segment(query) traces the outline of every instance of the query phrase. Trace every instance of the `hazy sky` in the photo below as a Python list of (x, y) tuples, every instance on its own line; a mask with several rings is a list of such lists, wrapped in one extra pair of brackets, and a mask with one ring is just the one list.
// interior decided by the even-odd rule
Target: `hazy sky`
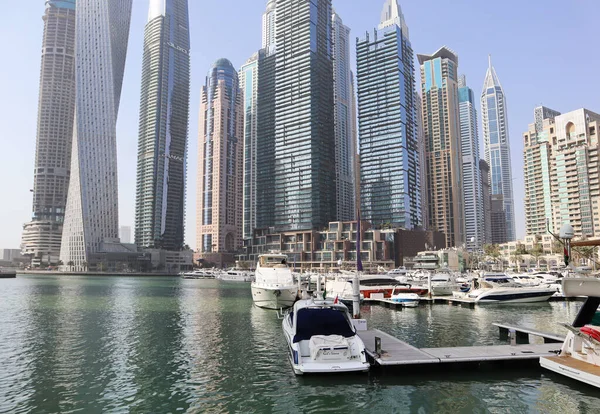
[[(584, 107), (600, 113), (600, 56), (597, 52), (600, 38), (597, 32), (600, 0), (405, 0), (400, 2), (409, 30), (414, 53), (430, 54), (445, 44), (459, 54), (459, 73), (466, 73), (469, 86), (480, 96), (487, 65), (487, 55), (491, 52), (493, 63), (507, 95), (518, 237), (524, 236), (522, 134), (533, 120), (533, 108), (541, 104), (565, 112)], [(0, 72), (0, 171), (2, 179), (0, 210), (0, 248), (19, 248), (22, 225), (31, 219), (34, 156), (44, 5), (44, 0), (1, 1), (0, 38), (4, 39)], [(195, 248), (195, 219), (198, 113), (200, 89), (211, 63), (221, 57), (227, 57), (237, 68), (261, 46), (261, 17), (267, 0), (189, 0), (192, 61), (192, 83), (187, 195), (186, 242)], [(118, 126), (120, 225), (134, 225), (135, 177), (143, 33), (148, 9), (148, 0), (134, 0), (128, 54)], [(384, 0), (334, 0), (334, 7), (352, 31), (352, 38), (361, 37), (377, 25)]]

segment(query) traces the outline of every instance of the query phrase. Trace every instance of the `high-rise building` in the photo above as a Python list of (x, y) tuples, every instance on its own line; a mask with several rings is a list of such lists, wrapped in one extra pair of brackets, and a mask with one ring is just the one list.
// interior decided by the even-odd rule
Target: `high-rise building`
[(480, 159), (479, 163), (482, 194), (483, 214), (484, 219), (484, 223), (483, 244), (488, 244), (492, 243), (492, 235), (491, 230), (492, 226), (491, 213), (491, 200), (489, 180), (489, 167), (485, 160)]
[(184, 244), (184, 215), (190, 85), (190, 42), (187, 0), (151, 0), (148, 18), (145, 30), (140, 109), (138, 148), (135, 241), (139, 247), (169, 250), (180, 250)]
[(243, 126), (244, 154), (243, 205), (243, 238), (248, 239), (252, 237), (252, 233), (256, 226), (257, 194), (257, 162), (257, 146), (258, 118), (257, 114), (258, 108), (258, 77), (259, 59), (261, 52), (255, 54), (240, 68), (239, 75), (240, 89), (243, 95)]
[(84, 270), (91, 264), (89, 258), (101, 249), (104, 239), (118, 239), (118, 187), (116, 141), (116, 127), (129, 34), (132, 0), (108, 0), (100, 2), (93, 0), (78, 0), (76, 14), (76, 91), (74, 131), (72, 146), (71, 171), (60, 257), (64, 265), (74, 270)]
[(416, 113), (417, 135), (419, 162), (420, 189), (421, 199), (421, 221), (423, 229), (427, 229), (429, 222), (427, 199), (428, 190), (427, 177), (426, 147), (426, 145), (423, 127), (422, 102), (421, 95), (417, 92), (415, 92), (415, 103)]
[(324, 228), (336, 215), (335, 152), (332, 43), (332, 15), (331, 0), (309, 1), (277, 0), (275, 16), (276, 22), (275, 113), (274, 177), (275, 187), (274, 226), (280, 230)]
[(502, 244), (504, 239), (505, 241), (507, 236), (506, 233), (507, 228), (506, 225), (506, 213), (503, 196), (500, 194), (491, 194), (491, 243), (494, 244)]
[(262, 49), (265, 49), (267, 51), (272, 52), (275, 46), (276, 42), (276, 0), (268, 0), (266, 8), (262, 18)]
[(39, 99), (38, 104), (38, 119), (33, 194), (33, 212), (32, 221), (24, 225), (22, 240), (22, 250), (24, 254), (31, 256), (33, 262), (41, 262), (43, 255), (45, 263), (58, 263), (71, 166), (71, 149), (75, 103), (75, 0), (47, 0), (45, 10)]
[[(581, 109), (559, 115), (557, 111), (547, 110), (541, 120), (541, 127), (537, 116), (524, 135), (525, 187), (526, 197), (525, 210), (527, 235), (538, 235), (546, 233), (546, 224), (553, 232), (558, 233), (563, 223), (568, 222), (573, 226), (576, 237), (598, 237), (600, 232), (600, 168), (598, 130), (600, 126), (600, 115), (586, 109)], [(536, 115), (544, 110), (536, 107)]]
[(131, 235), (131, 227), (129, 226), (120, 226), (119, 233), (119, 238), (121, 243), (125, 244), (129, 244), (132, 242)]
[(534, 123), (529, 126), (529, 131), (524, 134), (524, 147), (523, 151), (524, 161), (525, 207), (525, 215), (526, 235), (543, 235), (547, 233), (548, 225), (553, 227), (551, 171), (552, 167), (552, 150), (553, 146), (552, 135), (556, 135), (553, 119), (561, 113), (545, 107), (539, 107), (534, 109)]
[(507, 114), (507, 104), (503, 89), (490, 59), (481, 97), (482, 119), (484, 143), (485, 159), (490, 167), (490, 184), (492, 195), (502, 195), (506, 221), (506, 231), (501, 233), (506, 234), (506, 240), (501, 240), (501, 238), (493, 235), (493, 239), (501, 243), (515, 240), (515, 225), (513, 191), (510, 152), (510, 145)]
[(466, 78), (463, 74), (459, 79), (458, 91), (459, 99), (460, 132), (461, 140), (462, 166), (466, 246), (468, 250), (475, 251), (481, 250), (484, 243), (485, 228), (484, 217), (484, 210), (480, 172), (480, 158), (477, 114), (475, 103), (475, 96), (471, 88), (467, 86)]
[(354, 133), (354, 127), (356, 120), (353, 116), (353, 92), (350, 53), (350, 29), (344, 25), (339, 15), (334, 11), (332, 16), (333, 36), (333, 53), (334, 103), (335, 145), (336, 193), (336, 201), (337, 207), (336, 220), (345, 221), (353, 220), (355, 216), (355, 183), (354, 176), (356, 152), (356, 143)]
[(462, 158), (459, 115), (458, 83), (458, 56), (451, 50), (446, 47), (442, 47), (432, 55), (418, 55), (421, 73), (421, 83), (423, 126), (426, 146), (429, 230), (439, 231), (446, 234), (447, 247), (461, 246), (465, 242), (464, 233), (464, 216), (463, 199)]
[(229, 60), (220, 58), (213, 65), (207, 77), (201, 93), (199, 139), (198, 149), (197, 234), (197, 249), (202, 253), (230, 253), (241, 247), (243, 214), (243, 121), (242, 96), (240, 92), (238, 74)]
[(377, 225), (385, 224), (410, 229), (422, 226), (421, 184), (416, 101), (416, 90), (413, 53), (405, 20), (397, 0), (386, 0), (383, 9), (379, 26), (374, 31), (372, 37), (368, 32), (365, 38), (357, 40), (357, 81), (361, 176), (361, 216)]

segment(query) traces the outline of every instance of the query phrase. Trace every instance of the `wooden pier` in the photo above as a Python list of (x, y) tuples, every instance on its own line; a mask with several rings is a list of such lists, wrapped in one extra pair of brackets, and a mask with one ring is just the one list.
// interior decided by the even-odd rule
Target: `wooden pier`
[(555, 356), (560, 349), (560, 345), (555, 343), (516, 345), (473, 346), (467, 347), (433, 348), (417, 348), (382, 331), (376, 329), (358, 332), (365, 345), (367, 354), (376, 365), (383, 366), (412, 366), (431, 367), (437, 364), (456, 364), (494, 362), (516, 362), (529, 360), (537, 362), (541, 356)]

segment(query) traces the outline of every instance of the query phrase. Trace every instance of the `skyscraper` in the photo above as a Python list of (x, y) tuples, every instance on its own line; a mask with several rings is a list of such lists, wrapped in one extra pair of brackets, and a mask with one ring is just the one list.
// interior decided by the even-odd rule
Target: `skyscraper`
[(586, 109), (580, 109), (562, 114), (555, 111), (536, 108), (535, 114), (545, 111), (540, 130), (537, 116), (524, 135), (525, 181), (526, 202), (525, 206), (526, 230), (528, 235), (545, 234), (547, 221), (553, 232), (558, 233), (563, 223), (568, 222), (573, 226), (575, 237), (598, 237), (600, 233), (600, 189), (597, 184), (600, 180), (600, 142), (598, 138), (600, 123), (600, 115)]
[(426, 146), (429, 230), (435, 230), (445, 233), (448, 247), (459, 246), (465, 242), (464, 233), (464, 221), (462, 163), (457, 77), (458, 56), (446, 47), (442, 47), (432, 55), (418, 55), (421, 72), (421, 82), (423, 125)]
[(78, 0), (76, 14), (76, 87), (75, 116), (70, 179), (60, 257), (64, 265), (76, 270), (85, 270), (90, 263), (90, 255), (100, 250), (104, 239), (118, 239), (118, 189), (116, 139), (116, 127), (127, 49), (132, 0), (108, 0), (100, 2), (93, 0)]
[(334, 111), (331, 14), (331, 0), (310, 1), (276, 0), (276, 24), (275, 113), (274, 179), (275, 187), (274, 225), (280, 230), (322, 228), (335, 218), (336, 210)]
[(272, 52), (275, 46), (276, 42), (276, 0), (268, 0), (265, 12), (262, 19), (262, 49)]
[(488, 244), (492, 243), (492, 236), (491, 232), (492, 228), (492, 211), (490, 190), (489, 179), (489, 167), (485, 160), (480, 159), (479, 166), (481, 183), (483, 206), (484, 229), (483, 238), (483, 243)]
[(71, 149), (75, 103), (75, 0), (47, 0), (44, 21), (40, 86), (38, 106), (38, 119), (33, 194), (33, 212), (32, 221), (25, 224), (22, 239), (22, 249), (24, 254), (31, 255), (34, 265), (42, 261), (49, 263), (58, 263), (70, 175)]
[(462, 164), (465, 224), (466, 248), (473, 251), (479, 251), (483, 247), (485, 233), (484, 204), (481, 185), (480, 168), (480, 158), (477, 113), (475, 107), (475, 99), (473, 91), (467, 85), (465, 75), (459, 77), (459, 106)]
[(554, 220), (552, 209), (553, 202), (552, 194), (551, 171), (553, 167), (552, 163), (553, 141), (552, 136), (556, 134), (554, 118), (561, 113), (542, 106), (534, 109), (534, 123), (529, 126), (529, 131), (523, 135), (524, 143), (523, 155), (524, 161), (525, 207), (525, 213), (526, 235), (545, 235), (549, 226), (553, 228)]
[(335, 150), (336, 185), (336, 201), (337, 207), (336, 220), (343, 221), (355, 220), (355, 183), (354, 176), (356, 152), (356, 144), (353, 125), (357, 122), (353, 116), (353, 93), (350, 54), (350, 29), (344, 25), (339, 15), (334, 11), (332, 16), (333, 36), (333, 58), (334, 98)]
[(357, 84), (361, 174), (361, 210), (363, 218), (377, 224), (388, 224), (409, 229), (422, 226), (421, 186), (416, 93), (413, 52), (411, 47), (408, 28), (397, 0), (386, 0), (379, 25), (371, 37), (368, 32), (365, 38), (357, 41)]
[(241, 68), (239, 72), (240, 89), (243, 94), (243, 135), (244, 149), (243, 212), (243, 238), (248, 239), (252, 237), (252, 233), (256, 226), (257, 194), (257, 147), (258, 117), (257, 113), (258, 107), (258, 78), (259, 58), (261, 52), (254, 54)]
[(199, 138), (198, 151), (197, 234), (197, 248), (202, 253), (231, 253), (241, 246), (242, 235), (243, 187), (243, 143), (242, 98), (239, 88), (238, 74), (229, 60), (220, 58), (213, 65), (207, 77), (201, 93)]
[(147, 24), (145, 28), (139, 127), (137, 176), (135, 242), (139, 247), (178, 250), (184, 245), (184, 214), (190, 83), (190, 42), (187, 0), (151, 0)]
[[(492, 196), (501, 195), (505, 212), (506, 222), (506, 239), (499, 242), (514, 241), (515, 237), (514, 207), (509, 135), (507, 115), (507, 106), (504, 92), (490, 58), (482, 93), (481, 100), (483, 133), (485, 150), (485, 158), (490, 168), (490, 183)], [(492, 235), (494, 240), (502, 240), (499, 237)]]

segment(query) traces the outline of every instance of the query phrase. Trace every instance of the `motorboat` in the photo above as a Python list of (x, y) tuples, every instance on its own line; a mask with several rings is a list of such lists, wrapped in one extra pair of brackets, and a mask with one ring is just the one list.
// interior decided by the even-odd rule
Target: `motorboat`
[(216, 273), (213, 269), (196, 269), (190, 272), (184, 272), (180, 273), (180, 276), (185, 279), (215, 279)]
[(8, 269), (0, 267), (0, 279), (16, 278), (16, 273), (17, 273), (15, 269)]
[(259, 256), (255, 276), (255, 280), (251, 285), (252, 296), (255, 304), (260, 307), (270, 309), (279, 309), (291, 307), (298, 297), (298, 287), (294, 282), (294, 278), (290, 269), (287, 264), (287, 256), (282, 254), (265, 254)]
[[(351, 306), (353, 301), (353, 279), (341, 278), (337, 277), (332, 279), (326, 279), (324, 293), (325, 291), (325, 298), (328, 299), (335, 300), (336, 298), (347, 306)], [(364, 299), (364, 294), (361, 293), (359, 297), (360, 302), (362, 303)]]
[(394, 277), (386, 275), (363, 275), (359, 277), (360, 289), (360, 293), (364, 295), (364, 298), (390, 298), (396, 288), (396, 293), (414, 293), (421, 296), (427, 295), (428, 291), (426, 287), (413, 285), (406, 283), (399, 283)]
[(254, 279), (254, 274), (251, 272), (240, 270), (231, 270), (221, 273), (216, 277), (220, 280), (230, 282), (252, 282)]
[(432, 295), (437, 296), (451, 296), (453, 291), (457, 291), (461, 288), (461, 284), (457, 283), (450, 274), (446, 273), (435, 273), (431, 278), (431, 287)]
[(555, 289), (543, 286), (531, 287), (526, 287), (514, 282), (512, 278), (502, 273), (485, 274), (480, 278), (473, 278), (471, 288), (468, 292), (453, 292), (453, 296), (457, 298), (465, 298), (480, 303), (527, 303), (548, 301), (547, 300), (556, 293)]
[(575, 320), (571, 325), (567, 324), (562, 325), (569, 331), (558, 355), (540, 358), (540, 366), (557, 373), (593, 386), (600, 388), (600, 314), (598, 310), (600, 303), (600, 280), (593, 278), (567, 278), (562, 281), (564, 295), (569, 297), (578, 296), (587, 296), (585, 303), (581, 308)]
[(516, 283), (523, 286), (536, 286), (540, 285), (540, 280), (536, 277), (532, 275), (528, 274), (512, 274), (511, 277), (515, 283)]
[(358, 335), (347, 307), (343, 303), (329, 300), (318, 300), (314, 298), (300, 300), (294, 304), (293, 310), (285, 315), (282, 324), (284, 335), (288, 344), (290, 362), (296, 375), (323, 373), (368, 372), (369, 368), (364, 343)]
[(415, 293), (408, 293), (400, 291), (398, 293), (395, 288), (390, 299), (393, 302), (400, 304), (404, 307), (418, 307), (420, 300), (420, 296)]

